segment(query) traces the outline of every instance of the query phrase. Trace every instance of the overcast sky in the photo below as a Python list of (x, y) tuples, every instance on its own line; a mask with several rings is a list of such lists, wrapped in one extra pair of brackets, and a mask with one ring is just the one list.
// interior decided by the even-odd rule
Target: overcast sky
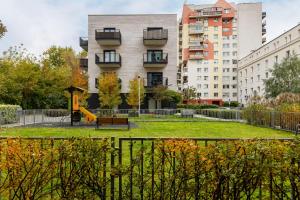
[[(87, 36), (87, 24), (88, 14), (121, 14), (148, 13), (174, 13), (181, 14), (181, 10), (184, 0), (0, 0), (0, 18), (7, 27), (8, 33), (0, 41), (0, 53), (6, 50), (11, 46), (22, 44), (31, 52), (38, 55), (47, 48), (52, 45), (67, 46), (71, 46), (77, 50), (80, 50), (78, 42), (80, 36)], [(264, 9), (267, 13), (267, 37), (268, 41), (294, 26), (300, 22), (300, 0), (262, 0)], [(211, 3), (215, 3), (217, 0), (189, 0), (186, 2), (196, 4)], [(235, 3), (244, 2), (257, 2), (252, 0), (236, 0)]]

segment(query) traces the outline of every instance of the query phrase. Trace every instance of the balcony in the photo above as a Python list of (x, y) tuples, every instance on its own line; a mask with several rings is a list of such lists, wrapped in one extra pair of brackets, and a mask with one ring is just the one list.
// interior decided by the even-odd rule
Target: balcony
[(266, 37), (263, 37), (262, 40), (262, 44), (266, 43), (267, 39), (266, 41)]
[(220, 7), (214, 7), (210, 8), (206, 8), (201, 10), (195, 14), (191, 15), (190, 18), (207, 17), (215, 17), (222, 16), (223, 12), (223, 9)]
[(89, 68), (88, 67), (88, 58), (80, 58), (79, 62), (80, 60), (80, 68), (85, 69)]
[(88, 51), (88, 38), (86, 37), (80, 37), (79, 40), (80, 47), (86, 51)]
[(166, 44), (168, 40), (168, 30), (166, 29), (152, 29), (154, 30), (145, 29), (143, 33), (143, 37), (144, 45), (151, 46), (162, 46)]
[(189, 29), (189, 33), (190, 35), (197, 34), (204, 34), (204, 29), (202, 28), (198, 29), (192, 26), (190, 26)]
[(146, 92), (152, 92), (155, 87), (161, 86), (168, 87), (168, 78), (166, 77), (162, 77), (158, 79), (144, 79), (144, 87), (146, 88)]
[(96, 30), (95, 31), (95, 38), (97, 42), (101, 45), (108, 46), (116, 46), (121, 45), (121, 35), (120, 30), (113, 30), (107, 31), (104, 29), (98, 29)]
[(95, 54), (95, 62), (99, 67), (108, 68), (116, 68), (121, 67), (121, 58), (120, 54), (116, 53), (112, 54), (111, 54), (108, 56), (104, 54)]
[(200, 44), (196, 44), (190, 43), (189, 46), (189, 51), (203, 51), (205, 48), (205, 46)]
[(168, 55), (167, 53), (157, 54), (153, 54), (146, 53), (145, 55), (144, 53), (143, 59), (144, 63), (144, 67), (149, 68), (158, 68), (165, 67), (168, 63)]
[(266, 17), (266, 12), (262, 12), (262, 19), (265, 19)]
[(190, 56), (189, 54), (189, 59), (194, 60), (199, 60), (204, 59), (204, 55), (202, 54), (191, 54)]
[(266, 32), (266, 28), (262, 28), (262, 35), (265, 35), (267, 31)]

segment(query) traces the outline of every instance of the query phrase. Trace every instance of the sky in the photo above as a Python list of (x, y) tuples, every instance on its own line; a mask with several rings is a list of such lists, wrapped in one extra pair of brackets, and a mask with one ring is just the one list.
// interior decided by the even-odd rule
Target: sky
[[(88, 14), (127, 14), (150, 13), (177, 13), (180, 18), (184, 0), (0, 0), (0, 19), (6, 26), (8, 30), (7, 34), (0, 41), (0, 53), (6, 50), (11, 46), (23, 44), (28, 51), (34, 54), (39, 55), (46, 49), (52, 45), (65, 46), (70, 46), (79, 51), (81, 50), (79, 46), (79, 36), (87, 36), (87, 32)], [(267, 40), (270, 40), (296, 25), (300, 22), (300, 0), (261, 0), (263, 2), (263, 8), (267, 13)], [(214, 3), (217, 0), (187, 0), (187, 3), (193, 4)], [(256, 2), (260, 0), (232, 0), (231, 2), (239, 3), (244, 2)]]

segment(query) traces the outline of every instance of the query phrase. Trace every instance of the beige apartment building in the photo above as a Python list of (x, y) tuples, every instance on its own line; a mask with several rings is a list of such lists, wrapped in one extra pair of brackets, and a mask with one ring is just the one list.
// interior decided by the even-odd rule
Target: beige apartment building
[(182, 17), (179, 24), (179, 56), (178, 60), (179, 64), (177, 77), (178, 89), (183, 90), (189, 87), (195, 88), (197, 92), (197, 96), (201, 103), (216, 104), (220, 105), (225, 101), (238, 101), (237, 63), (239, 58), (245, 56), (252, 51), (260, 47), (266, 40), (263, 36), (266, 34), (265, 23), (266, 13), (262, 12), (262, 3), (244, 3), (238, 4), (230, 3), (224, 0), (219, 0), (214, 4), (204, 4), (200, 5), (186, 4), (183, 7)]
[(276, 63), (281, 63), (284, 58), (294, 55), (299, 56), (300, 54), (300, 25), (297, 25), (271, 41), (259, 48), (254, 51), (248, 55), (240, 59), (238, 63), (238, 99), (240, 104), (246, 105), (251, 97), (255, 95), (264, 96), (265, 94), (265, 89), (264, 80), (271, 77), (270, 71)]
[(141, 108), (147, 108), (151, 109), (169, 107), (172, 105), (164, 105), (160, 102), (155, 101), (153, 98), (152, 89), (159, 85), (163, 85), (172, 90), (177, 90), (177, 81), (176, 77), (178, 52), (176, 44), (178, 39), (177, 18), (177, 14), (139, 14), (137, 15), (88, 15), (88, 38), (80, 38), (80, 46), (88, 51), (88, 58), (82, 59), (82, 63), (88, 65), (89, 87), (89, 92), (92, 96), (89, 100), (89, 108), (95, 108), (99, 107), (98, 94), (98, 78), (100, 73), (107, 72), (116, 72), (121, 84), (121, 91), (122, 103), (119, 108), (129, 108), (126, 102), (126, 96), (129, 90), (129, 81), (136, 76), (143, 77), (147, 95)]

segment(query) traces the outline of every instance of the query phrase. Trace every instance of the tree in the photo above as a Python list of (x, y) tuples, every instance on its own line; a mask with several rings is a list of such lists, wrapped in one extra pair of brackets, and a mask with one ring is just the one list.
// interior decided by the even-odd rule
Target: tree
[[(156, 100), (156, 104), (158, 100), (159, 101), (165, 101), (165, 102), (177, 104), (181, 102), (182, 101), (182, 97), (181, 94), (172, 90), (169, 90), (166, 86), (160, 85), (158, 86), (156, 86), (153, 90), (153, 99)], [(156, 106), (157, 108), (157, 105)]]
[[(126, 100), (127, 100), (128, 105), (132, 106), (135, 110), (139, 105), (139, 102), (142, 104), (144, 100), (145, 96), (145, 91), (143, 79), (141, 77), (140, 80), (137, 76), (132, 80), (130, 81), (129, 86), (129, 95), (128, 95)], [(140, 92), (140, 101), (139, 100), (139, 90)], [(139, 81), (140, 83), (140, 91), (139, 89)]]
[(190, 100), (196, 98), (196, 89), (193, 87), (187, 87), (189, 88), (183, 89), (183, 99), (186, 100)]
[(7, 31), (6, 25), (5, 27), (1, 20), (0, 19), (0, 39), (4, 36)]
[(286, 92), (296, 93), (300, 93), (300, 60), (295, 56), (293, 56), (289, 58), (285, 58), (281, 64), (275, 64), (274, 69), (270, 71), (272, 75), (270, 79), (264, 80), (266, 97), (276, 97), (280, 94)]
[(120, 89), (120, 85), (116, 73), (112, 72), (107, 72), (105, 73), (101, 73), (99, 77), (99, 95), (100, 107), (103, 108), (112, 109), (120, 104), (121, 104)]

